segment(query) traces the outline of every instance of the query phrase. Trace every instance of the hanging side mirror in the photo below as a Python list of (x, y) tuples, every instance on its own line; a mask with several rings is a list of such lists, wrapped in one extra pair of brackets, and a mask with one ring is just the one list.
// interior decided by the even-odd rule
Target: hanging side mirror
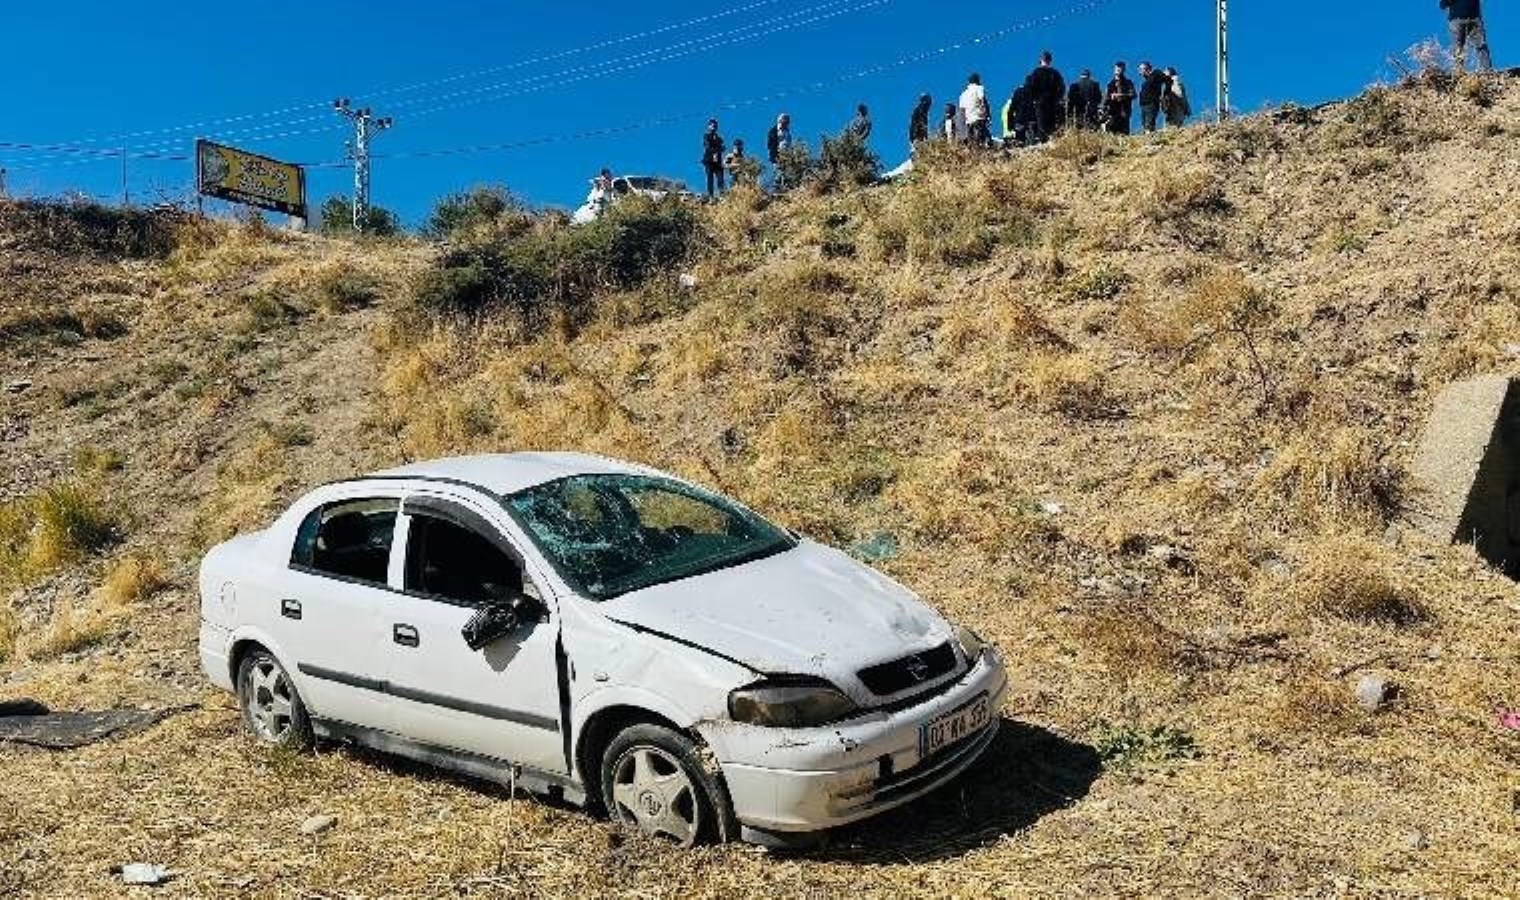
[(470, 650), (479, 650), (495, 641), (513, 634), (539, 620), (546, 610), (540, 601), (524, 594), (518, 594), (506, 601), (484, 605), (464, 624), (461, 634)]

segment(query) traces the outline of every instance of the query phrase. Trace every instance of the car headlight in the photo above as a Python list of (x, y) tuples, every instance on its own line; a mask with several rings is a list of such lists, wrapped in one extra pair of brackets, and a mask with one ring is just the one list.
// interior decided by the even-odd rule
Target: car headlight
[(729, 696), (729, 714), (734, 721), (769, 727), (808, 727), (826, 724), (843, 718), (856, 710), (855, 703), (836, 687), (819, 678), (793, 681), (763, 681), (732, 691)]
[(973, 663), (979, 659), (988, 646), (982, 638), (969, 628), (957, 625), (955, 630), (957, 638), (967, 660)]

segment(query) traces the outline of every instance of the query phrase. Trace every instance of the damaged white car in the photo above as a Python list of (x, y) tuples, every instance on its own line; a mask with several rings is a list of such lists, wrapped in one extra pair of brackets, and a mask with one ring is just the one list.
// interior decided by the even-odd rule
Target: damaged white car
[(605, 809), (613, 818), (682, 844), (739, 838), (775, 845), (873, 815), (927, 793), (965, 769), (993, 740), (1007, 680), (998, 654), (970, 631), (950, 624), (900, 585), (841, 553), (778, 528), (732, 500), (649, 468), (581, 454), (523, 453), (446, 459), (398, 468), (315, 489), (262, 531), (237, 537), (210, 550), (201, 567), (200, 657), (209, 679), (236, 694), (246, 725), (262, 742), (300, 748), (316, 738), (343, 739)]

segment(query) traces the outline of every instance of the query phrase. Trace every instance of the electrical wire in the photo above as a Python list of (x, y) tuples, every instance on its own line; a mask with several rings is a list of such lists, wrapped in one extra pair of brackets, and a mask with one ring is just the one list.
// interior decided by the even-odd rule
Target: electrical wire
[[(389, 96), (457, 82), (571, 57), (660, 35), (774, 5), (782, 0), (755, 0), (746, 4), (632, 34), (624, 35), (508, 64), (451, 76), (384, 88), (368, 92), (367, 96)], [(311, 103), (302, 103), (272, 110), (242, 114), (180, 125), (134, 131), (97, 137), (76, 139), (68, 143), (75, 146), (118, 143), (136, 138), (172, 134), (192, 134), (208, 128), (317, 109), (330, 109), (330, 100)], [(315, 116), (273, 124), (268, 127), (282, 127), (299, 122), (312, 121)]]

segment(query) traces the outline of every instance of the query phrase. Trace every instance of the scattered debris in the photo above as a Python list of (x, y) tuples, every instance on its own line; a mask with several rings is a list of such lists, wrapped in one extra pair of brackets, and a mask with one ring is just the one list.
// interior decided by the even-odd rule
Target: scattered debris
[(1062, 514), (1065, 508), (1058, 502), (1050, 500), (1043, 500), (1038, 503), (1039, 510), (1044, 514), (1054, 516)]
[(121, 865), (113, 868), (113, 872), (120, 876), (124, 884), (131, 885), (157, 885), (166, 882), (172, 878), (174, 874), (165, 866), (154, 864), (137, 862)]
[(1359, 679), (1356, 689), (1356, 694), (1359, 705), (1368, 712), (1379, 712), (1399, 696), (1400, 690), (1397, 684), (1380, 675), (1368, 674)]
[(898, 555), (900, 549), (898, 540), (895, 535), (889, 532), (876, 532), (857, 542), (851, 548), (851, 554), (868, 563), (877, 563), (892, 559)]
[(337, 820), (335, 816), (327, 814), (318, 814), (307, 818), (300, 826), (300, 833), (311, 836), (316, 836), (333, 828), (336, 824)]
[(1405, 835), (1405, 843), (1408, 848), (1412, 850), (1425, 850), (1429, 845), (1428, 838), (1422, 830), (1416, 829), (1409, 832)]
[(21, 379), (8, 383), (6, 387), (8, 393), (20, 393), (26, 390), (32, 386), (32, 381), (25, 379)]
[(695, 275), (691, 273), (683, 272), (678, 274), (677, 282), (680, 288), (684, 290), (693, 290), (698, 286), (698, 281)]
[(139, 710), (135, 709), (71, 712), (51, 712), (42, 704), (29, 700), (8, 701), (0, 711), (0, 744), (17, 743), (57, 750), (78, 748), (112, 737), (138, 733), (174, 714), (190, 707)]
[(1498, 724), (1502, 729), (1514, 731), (1520, 731), (1520, 710), (1511, 710), (1507, 709), (1502, 706), (1496, 706), (1496, 711), (1498, 715)]

